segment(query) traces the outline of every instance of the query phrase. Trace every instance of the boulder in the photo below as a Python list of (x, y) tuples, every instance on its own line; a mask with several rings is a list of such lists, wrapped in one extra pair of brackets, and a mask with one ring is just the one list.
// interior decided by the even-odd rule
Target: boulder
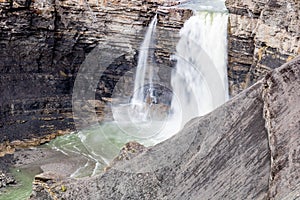
[(0, 170), (0, 188), (5, 187), (8, 185), (13, 184), (17, 183), (16, 182), (14, 178), (14, 177), (11, 176), (11, 175)]

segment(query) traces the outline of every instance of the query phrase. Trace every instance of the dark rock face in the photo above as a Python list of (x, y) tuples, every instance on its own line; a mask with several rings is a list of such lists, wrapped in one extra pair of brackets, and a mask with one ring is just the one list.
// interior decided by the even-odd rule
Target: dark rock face
[[(300, 195), (299, 164), (298, 154), (299, 148), (299, 107), (300, 95), (299, 91), (300, 81), (300, 56), (298, 58), (268, 74), (265, 78), (254, 85), (208, 115), (190, 121), (181, 132), (168, 140), (145, 150), (131, 159), (119, 162), (99, 176), (85, 179), (73, 180), (65, 180), (61, 183), (69, 190), (62, 192), (61, 185), (55, 185), (46, 197), (63, 199), (179, 199), (294, 199)], [(40, 197), (39, 192), (34, 192), (30, 199), (38, 199), (45, 198), (46, 189), (42, 189)], [(34, 188), (42, 185), (36, 184)]]
[[(135, 62), (127, 66), (128, 61), (124, 57), (137, 57), (136, 53), (143, 39), (145, 29), (154, 15), (157, 7), (165, 4), (160, 0), (122, 1), (105, 1), (101, 3), (97, 1), (57, 1), (47, 0), (35, 1), (19, 0), (15, 1), (3, 0), (0, 3), (0, 52), (0, 90), (1, 94), (0, 103), (0, 130), (1, 134), (0, 143), (7, 141), (20, 140), (41, 137), (59, 130), (71, 130), (75, 128), (72, 113), (72, 91), (78, 70), (88, 54), (96, 47), (108, 47), (123, 53), (116, 58), (111, 51), (106, 57), (108, 70), (101, 79), (105, 81), (104, 87), (99, 86), (96, 96), (100, 101), (103, 96), (108, 96), (117, 78), (110, 75), (119, 75), (116, 71), (132, 69)], [(185, 21), (192, 14), (190, 10), (176, 10), (171, 8), (165, 10), (168, 15), (159, 15), (159, 22), (158, 39), (161, 45), (156, 52), (156, 61), (162, 65), (169, 63), (168, 56), (172, 53), (170, 49), (175, 49), (179, 30)]]
[(300, 54), (300, 32), (299, 28), (300, 20), (300, 2), (292, 0), (269, 0), (249, 0), (245, 1), (233, 0), (226, 0), (226, 5), (230, 13), (229, 18), (230, 22), (229, 33), (229, 64), (228, 68), (229, 74), (229, 82), (231, 95), (233, 96), (262, 78), (267, 73), (273, 69), (278, 67)]

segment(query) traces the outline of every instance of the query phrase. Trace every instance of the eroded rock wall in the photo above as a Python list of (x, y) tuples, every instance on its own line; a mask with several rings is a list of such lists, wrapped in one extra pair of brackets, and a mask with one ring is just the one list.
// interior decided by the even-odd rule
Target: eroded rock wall
[[(116, 49), (120, 53), (117, 57), (106, 55), (105, 59), (109, 61), (105, 67), (109, 68), (105, 73), (96, 89), (96, 98), (101, 99), (103, 95), (109, 96), (114, 85), (122, 75), (115, 71), (126, 71), (135, 67), (137, 56), (137, 51), (142, 41), (147, 26), (159, 6), (168, 7), (172, 3), (159, 0), (121, 1), (81, 1), (69, 0), (65, 1), (45, 0), (32, 1), (28, 0), (0, 0), (1, 20), (0, 46), (1, 50), (0, 61), (0, 88), (1, 92), (0, 105), (0, 132), (2, 136), (0, 142), (43, 136), (61, 130), (74, 130), (71, 95), (78, 70), (88, 54), (97, 46), (103, 52), (110, 48)], [(230, 92), (233, 96), (254, 83), (267, 72), (279, 66), (299, 54), (299, 1), (251, 0), (243, 1), (227, 0), (226, 4), (230, 13), (229, 34), (229, 80)], [(158, 28), (158, 39), (156, 55), (156, 61), (161, 68), (172, 65), (169, 60), (169, 56), (174, 52), (178, 37), (178, 33), (183, 24), (193, 13), (189, 10), (168, 8), (159, 15)], [(159, 76), (163, 79), (168, 79), (170, 74), (161, 72)]]
[(254, 83), (271, 70), (280, 66), (300, 54), (300, 2), (296, 0), (248, 0), (244, 1), (234, 0), (226, 0), (226, 5), (230, 13), (229, 18), (230, 22), (229, 33), (229, 65), (228, 69), (229, 73), (229, 82), (231, 95), (233, 96)]

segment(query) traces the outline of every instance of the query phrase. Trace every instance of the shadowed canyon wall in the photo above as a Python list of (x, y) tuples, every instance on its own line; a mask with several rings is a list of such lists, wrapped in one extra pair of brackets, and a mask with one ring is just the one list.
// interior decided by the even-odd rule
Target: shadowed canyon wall
[[(101, 58), (107, 60), (107, 70), (100, 81), (96, 93), (96, 98), (101, 99), (103, 95), (109, 95), (111, 89), (120, 76), (116, 71), (125, 71), (136, 66), (137, 52), (142, 41), (146, 28), (158, 7), (165, 4), (159, 1), (115, 1), (103, 2), (91, 1), (87, 2), (81, 1), (66, 1), (40, 0), (36, 1), (24, 0), (13, 1), (9, 0), (0, 0), (0, 7), (1, 16), (0, 21), (0, 46), (1, 50), (0, 61), (0, 89), (1, 93), (0, 104), (1, 117), (0, 122), (0, 143), (7, 141), (28, 139), (34, 137), (38, 137), (61, 130), (74, 130), (74, 123), (72, 113), (72, 92), (75, 78), (80, 67), (86, 57), (95, 47), (99, 48), (99, 54), (112, 48), (119, 53), (117, 58), (111, 51)], [(159, 15), (158, 30), (158, 49), (155, 53), (157, 62), (161, 64), (166, 63), (170, 66), (169, 55), (174, 52), (178, 37), (178, 33), (184, 22), (191, 15), (191, 11), (177, 9), (176, 12), (170, 8), (165, 15)]]

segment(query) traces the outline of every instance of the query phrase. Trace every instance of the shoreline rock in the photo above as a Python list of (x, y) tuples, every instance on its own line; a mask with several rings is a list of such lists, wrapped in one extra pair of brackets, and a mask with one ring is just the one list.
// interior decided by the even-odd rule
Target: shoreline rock
[(16, 184), (16, 181), (14, 177), (9, 173), (9, 169), (14, 163), (13, 156), (11, 155), (6, 155), (2, 157), (0, 157), (0, 188), (6, 187), (7, 186), (11, 184)]
[(5, 187), (12, 184), (16, 184), (16, 181), (12, 175), (11, 177), (11, 175), (0, 170), (0, 188)]
[(70, 130), (65, 130), (67, 131), (58, 131), (55, 133), (54, 133), (37, 138), (35, 137), (29, 139), (21, 140), (15, 140), (10, 142), (6, 141), (7, 142), (0, 143), (0, 158), (8, 154), (14, 154), (14, 152), (18, 149), (22, 149), (31, 147), (35, 147), (46, 143), (49, 142), (59, 136), (61, 136), (67, 134), (71, 132)]

